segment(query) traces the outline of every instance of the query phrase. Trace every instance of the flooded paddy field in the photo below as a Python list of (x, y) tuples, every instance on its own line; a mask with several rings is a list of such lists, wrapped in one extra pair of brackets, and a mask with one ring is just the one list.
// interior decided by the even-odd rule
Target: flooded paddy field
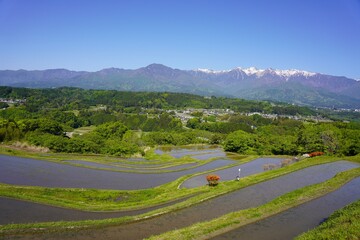
[(210, 158), (213, 158), (226, 157), (226, 153), (222, 152), (223, 151), (218, 151), (218, 152), (202, 153), (204, 154), (191, 155), (191, 157), (196, 159), (199, 160), (206, 160)]
[[(222, 157), (226, 156), (226, 155), (222, 149), (223, 148), (211, 146), (204, 146), (199, 146), (177, 147), (162, 147), (155, 150), (155, 153), (160, 154), (165, 154), (165, 153), (176, 158), (180, 158), (185, 156), (189, 156), (195, 158), (199, 160), (202, 160), (214, 157)], [(204, 157), (200, 157), (200, 155), (207, 155)]]
[(175, 165), (167, 163), (168, 164), (132, 164), (134, 165), (126, 164), (106, 164), (80, 160), (68, 160), (64, 162), (66, 162), (72, 164), (76, 164), (85, 167), (91, 167), (98, 168), (106, 170), (129, 171), (134, 172), (147, 172), (151, 173), (151, 172), (155, 173), (159, 171), (176, 171), (194, 167), (200, 164), (196, 163), (188, 163)]
[(270, 201), (279, 196), (299, 188), (328, 180), (338, 173), (346, 170), (358, 167), (358, 164), (345, 161), (336, 162), (309, 167), (286, 175), (253, 185), (215, 198), (181, 210), (138, 222), (98, 229), (92, 229), (74, 232), (70, 231), (61, 233), (50, 233), (33, 236), (29, 235), (20, 237), (19, 239), (87, 239), (91, 238), (96, 239), (100, 238), (111, 239), (141, 239), (168, 231), (188, 226), (201, 221), (210, 220), (231, 212), (258, 206)]
[[(221, 181), (230, 180), (235, 180), (239, 173), (239, 169), (241, 169), (240, 174), (240, 178), (254, 174), (259, 173), (264, 171), (263, 167), (265, 163), (266, 164), (279, 164), (282, 159), (278, 158), (259, 158), (255, 160), (229, 168), (212, 172), (212, 174), (216, 174), (220, 177)], [(186, 188), (190, 188), (207, 185), (206, 176), (209, 174), (200, 174), (202, 175), (195, 176), (187, 180), (181, 184), (181, 187)]]
[(360, 178), (356, 178), (339, 189), (322, 197), (288, 210), (276, 215), (257, 222), (252, 224), (247, 225), (212, 238), (210, 239), (219, 240), (242, 239), (284, 240), (291, 239), (300, 234), (316, 227), (327, 218), (335, 211), (351, 203), (360, 199)]
[(63, 221), (69, 221), (90, 220), (112, 218), (127, 216), (132, 216), (141, 214), (161, 208), (181, 202), (193, 196), (190, 196), (163, 204), (138, 210), (117, 211), (111, 212), (93, 212), (70, 209), (52, 206), (36, 203), (25, 201), (2, 197), (0, 197), (0, 225), (16, 223), (29, 223), (40, 222)]
[(184, 175), (205, 171), (229, 165), (235, 163), (235, 161), (229, 160), (216, 160), (200, 166), (182, 171), (163, 173), (142, 173), (118, 172), (85, 168), (70, 165), (19, 157), (0, 155), (0, 182), (9, 184), (33, 186), (54, 187), (79, 188), (115, 189), (120, 190), (131, 190), (149, 188), (157, 186), (174, 180)]

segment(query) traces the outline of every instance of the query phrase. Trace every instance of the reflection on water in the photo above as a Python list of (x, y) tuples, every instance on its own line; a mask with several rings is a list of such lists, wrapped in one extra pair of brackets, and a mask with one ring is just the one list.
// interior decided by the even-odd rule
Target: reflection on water
[(180, 170), (192, 167), (193, 167), (199, 164), (196, 163), (192, 163), (182, 164), (174, 166), (172, 166), (168, 164), (149, 164), (143, 165), (139, 164), (133, 165), (126, 164), (128, 165), (122, 164), (104, 164), (87, 161), (79, 160), (67, 160), (69, 161), (65, 161), (65, 162), (83, 165), (84, 166), (99, 168), (110, 170), (127, 171), (138, 172), (150, 172), (156, 173), (160, 171), (167, 171)]
[(260, 221), (228, 232), (213, 238), (214, 240), (237, 239), (252, 239), (275, 240), (282, 240), (292, 239), (298, 235), (311, 229), (319, 225), (323, 220), (331, 215), (335, 211), (351, 203), (360, 199), (360, 177), (348, 183), (338, 190), (324, 196), (271, 217)]
[[(250, 162), (238, 165), (238, 166), (233, 167), (221, 170), (214, 171), (213, 174), (220, 176), (220, 179), (224, 181), (227, 180), (234, 180), (239, 174), (239, 169), (241, 169), (240, 174), (240, 178), (261, 172), (263, 172), (263, 165), (266, 164), (278, 164), (280, 163), (282, 159), (276, 158), (260, 158)], [(207, 184), (206, 177), (209, 174), (203, 174), (191, 178), (185, 181), (181, 186), (181, 187), (188, 188), (192, 188), (200, 186), (203, 186)]]
[(196, 145), (196, 146), (174, 147), (160, 147), (154, 151), (158, 154), (163, 154), (165, 153), (170, 155), (176, 158), (180, 158), (184, 156), (190, 156), (199, 160), (204, 160), (215, 157), (223, 157), (227, 155), (221, 150), (223, 149), (216, 146), (200, 145)]
[(141, 239), (168, 231), (188, 226), (198, 222), (210, 220), (231, 212), (252, 207), (255, 207), (270, 201), (279, 196), (299, 188), (324, 181), (332, 177), (337, 173), (352, 168), (358, 167), (358, 164), (342, 161), (310, 167), (296, 172), (295, 172), (230, 193), (198, 204), (191, 207), (174, 212), (138, 222), (99, 229), (95, 229), (79, 231), (69, 231), (65, 233), (56, 233), (22, 237), (25, 239), (88, 239)]
[(184, 198), (164, 204), (156, 206), (138, 210), (132, 210), (117, 212), (92, 212), (69, 209), (45, 205), (36, 203), (13, 199), (8, 198), (0, 197), (0, 225), (15, 223), (29, 223), (38, 222), (61, 221), (74, 221), (94, 219), (98, 219), (115, 218), (125, 216), (132, 216), (137, 215), (161, 208), (178, 203), (184, 201), (190, 197)]
[(123, 190), (150, 188), (172, 181), (184, 175), (208, 170), (225, 166), (235, 162), (231, 160), (218, 160), (190, 169), (178, 172), (160, 173), (146, 173), (146, 174), (122, 172), (117, 172), (85, 168), (45, 161), (10, 156), (0, 155), (0, 182), (19, 185), (26, 185), (50, 187), (94, 188), (103, 189), (125, 189)]

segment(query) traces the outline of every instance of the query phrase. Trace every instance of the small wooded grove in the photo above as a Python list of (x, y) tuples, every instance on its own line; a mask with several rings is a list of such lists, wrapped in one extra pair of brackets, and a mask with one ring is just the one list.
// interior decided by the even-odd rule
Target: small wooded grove
[[(22, 103), (7, 104), (0, 112), (0, 141), (4, 143), (23, 142), (32, 145), (45, 147), (55, 152), (80, 153), (92, 153), (125, 156), (141, 153), (146, 146), (165, 145), (182, 145), (202, 143), (211, 144), (221, 144), (226, 151), (237, 152), (241, 154), (279, 154), (296, 155), (313, 152), (322, 152), (333, 155), (355, 155), (360, 153), (360, 124), (356, 122), (331, 122), (327, 123), (305, 122), (285, 118), (267, 119), (257, 114), (250, 116), (246, 116), (239, 113), (251, 111), (268, 112), (280, 111), (309, 114), (314, 111), (307, 108), (283, 105), (278, 106), (265, 102), (258, 103), (254, 101), (226, 98), (204, 98), (196, 95), (168, 93), (138, 93), (96, 90), (86, 90), (70, 88), (52, 89), (29, 89), (0, 87), (0, 98), (22, 99)], [(220, 116), (204, 116), (197, 114), (184, 125), (172, 112), (163, 111), (163, 109), (183, 109), (188, 107), (215, 108), (226, 108), (233, 109), (236, 113)], [(79, 132), (75, 130), (87, 126), (90, 130)]]
[(223, 144), (225, 150), (245, 154), (276, 154), (297, 155), (305, 153), (318, 152), (324, 152), (331, 155), (343, 155), (350, 156), (360, 154), (360, 133), (359, 124), (343, 123), (300, 123), (296, 126), (287, 126), (288, 120), (284, 120), (283, 124), (273, 124), (261, 127), (252, 133), (247, 132), (240, 130), (228, 134)]

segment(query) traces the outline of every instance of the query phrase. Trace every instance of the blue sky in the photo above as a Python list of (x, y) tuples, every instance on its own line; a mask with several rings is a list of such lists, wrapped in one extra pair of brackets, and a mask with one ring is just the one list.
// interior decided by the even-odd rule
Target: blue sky
[(116, 1), (102, 0), (0, 0), (0, 69), (35, 69), (66, 68), (72, 70), (96, 71), (104, 68), (113, 67), (132, 69), (146, 66), (152, 63), (160, 63), (174, 68), (185, 69), (207, 68), (217, 70), (254, 66), (259, 68), (298, 69), (356, 78), (360, 78), (360, 0), (205, 0), (120, 0)]

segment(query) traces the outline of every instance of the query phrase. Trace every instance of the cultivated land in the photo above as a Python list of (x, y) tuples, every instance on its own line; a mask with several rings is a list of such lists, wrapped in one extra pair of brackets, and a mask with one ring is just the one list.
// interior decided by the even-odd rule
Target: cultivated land
[[(298, 210), (330, 198), (340, 203), (333, 211), (359, 199), (356, 186), (360, 175), (360, 124), (352, 120), (356, 115), (341, 115), (334, 111), (330, 115), (316, 109), (276, 103), (248, 101), (239, 99), (207, 97), (185, 94), (163, 93), (138, 93), (68, 88), (52, 89), (29, 89), (0, 87), (0, 97), (14, 104), (3, 104), (4, 108), (0, 112), (0, 208), (0, 236), (5, 239), (62, 239), (117, 238), (136, 239), (150, 238), (157, 239), (225, 239), (229, 234), (243, 232), (252, 228), (257, 221), (274, 221), (288, 215), (295, 217)], [(310, 212), (308, 223), (315, 221), (309, 228), (313, 228), (320, 224), (316, 220), (317, 215)], [(207, 175), (213, 175), (212, 180), (220, 176), (220, 181), (212, 186), (207, 185)], [(344, 228), (354, 229), (356, 240), (358, 221), (349, 226), (341, 219)], [(290, 239), (306, 230), (299, 225), (298, 232), (292, 232)], [(332, 213), (318, 209), (326, 217)], [(338, 121), (341, 117), (351, 121)], [(354, 194), (348, 196), (349, 188)]]
[[(226, 195), (231, 192), (284, 176), (308, 167), (339, 162), (342, 158), (355, 163), (360, 163), (357, 157), (348, 158), (318, 157), (300, 161), (278, 169), (267, 171), (241, 178), (239, 182), (234, 180), (224, 181), (214, 188), (204, 186), (191, 189), (178, 189), (179, 185), (186, 180), (198, 174), (198, 173), (184, 176), (176, 180), (152, 189), (129, 191), (113, 190), (51, 188), (17, 186), (6, 184), (0, 186), (0, 195), (30, 201), (76, 209), (103, 211), (107, 211), (135, 209), (144, 209), (145, 211), (140, 215), (100, 220), (90, 220), (75, 222), (60, 222), (17, 224), (3, 225), (0, 229), (3, 236), (11, 239), (13, 235), (43, 232), (45, 238), (49, 232), (57, 231), (56, 236), (65, 236), (74, 229), (89, 229), (101, 227), (106, 229), (110, 226), (133, 222), (142, 219), (146, 219), (151, 216), (166, 215), (175, 210), (191, 208), (195, 204), (212, 199), (217, 196)], [(215, 219), (199, 228), (195, 225), (189, 229), (179, 230), (160, 237), (166, 239), (172, 238), (189, 239), (201, 238), (205, 234), (214, 234), (214, 232), (223, 232), (260, 219), (267, 217), (323, 195), (336, 189), (352, 179), (360, 176), (359, 168), (354, 168), (336, 176), (324, 182), (309, 186), (303, 189), (288, 193), (254, 209), (241, 210), (237, 216), (234, 212), (219, 219)], [(257, 157), (240, 157), (237, 164), (252, 161)], [(159, 209), (145, 209), (156, 205)], [(244, 210), (248, 217), (242, 217)], [(207, 149), (195, 153), (196, 156)], [(83, 231), (80, 236), (88, 236)], [(193, 228), (201, 230), (198, 234)], [(34, 158), (38, 154), (29, 154)], [(166, 206), (160, 206), (165, 203), (170, 203)], [(179, 198), (181, 202), (173, 202)], [(253, 210), (258, 214), (250, 214)], [(168, 160), (161, 160), (162, 164)], [(52, 156), (56, 159), (56, 153)], [(61, 160), (65, 160), (63, 155)], [(24, 235), (28, 237), (32, 235)]]

